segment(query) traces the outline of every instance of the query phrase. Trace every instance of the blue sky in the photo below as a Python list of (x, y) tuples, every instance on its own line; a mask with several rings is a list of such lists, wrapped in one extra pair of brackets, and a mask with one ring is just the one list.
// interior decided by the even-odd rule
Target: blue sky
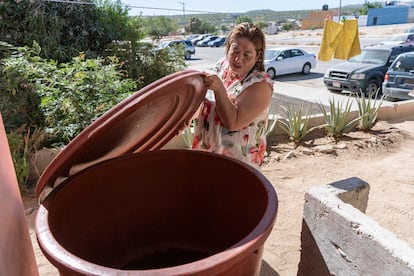
[[(252, 0), (248, 1), (244, 0), (178, 0), (174, 1), (168, 0), (153, 0), (149, 1), (129, 0), (120, 0), (125, 5), (130, 6), (129, 15), (138, 15), (142, 12), (143, 15), (171, 15), (198, 14), (192, 11), (214, 12), (225, 13), (230, 13), (245, 12), (250, 10), (269, 9), (276, 11), (321, 9), (324, 4), (328, 4), (329, 8), (338, 8), (340, 5), (343, 6), (351, 4), (363, 4), (366, 0), (285, 0), (287, 1), (279, 0)], [(149, 7), (155, 9), (146, 9), (140, 7)], [(163, 9), (172, 9), (170, 10), (161, 10)]]

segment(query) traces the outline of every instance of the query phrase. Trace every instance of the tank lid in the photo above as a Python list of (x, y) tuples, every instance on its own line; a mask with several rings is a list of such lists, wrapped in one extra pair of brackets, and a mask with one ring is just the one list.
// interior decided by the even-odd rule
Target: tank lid
[(205, 97), (206, 90), (204, 86), (201, 72), (194, 70), (184, 70), (164, 77), (146, 86), (113, 107), (92, 123), (70, 142), (62, 150), (52, 161), (40, 177), (36, 187), (36, 196), (40, 197), (41, 193), (43, 198), (55, 187), (61, 183), (67, 178), (84, 169), (97, 163), (126, 154), (159, 149), (178, 134), (184, 123), (188, 123)]

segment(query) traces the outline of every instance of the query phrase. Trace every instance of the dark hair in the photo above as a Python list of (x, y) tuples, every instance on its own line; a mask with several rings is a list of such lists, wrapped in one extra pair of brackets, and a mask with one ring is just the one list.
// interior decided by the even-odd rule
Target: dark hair
[(230, 46), (235, 39), (243, 37), (247, 39), (252, 42), (256, 50), (257, 56), (258, 54), (258, 59), (254, 67), (260, 71), (265, 71), (264, 63), (265, 41), (265, 36), (261, 29), (252, 23), (245, 22), (239, 24), (234, 27), (228, 36), (226, 40), (226, 48), (225, 50), (226, 54), (229, 52)]

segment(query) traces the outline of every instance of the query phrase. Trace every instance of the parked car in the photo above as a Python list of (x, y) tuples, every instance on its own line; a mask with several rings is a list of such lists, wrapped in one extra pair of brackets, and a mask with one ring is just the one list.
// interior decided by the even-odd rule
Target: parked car
[(414, 33), (414, 26), (413, 26), (409, 28), (404, 31), (406, 33)]
[(202, 40), (196, 43), (196, 46), (203, 47), (207, 47), (209, 42), (214, 40), (218, 38), (218, 36), (212, 35), (213, 36), (209, 36)]
[(211, 47), (219, 47), (225, 44), (226, 40), (226, 37), (218, 37), (218, 38), (214, 40), (209, 42), (208, 45)]
[(382, 87), (383, 94), (387, 97), (404, 100), (409, 99), (414, 99), (414, 94), (410, 94), (414, 92), (414, 52), (407, 52), (399, 55), (394, 61), (389, 68), (385, 75), (384, 80)]
[(413, 51), (414, 47), (413, 45), (386, 44), (378, 44), (374, 45), (369, 45), (361, 49), (361, 54), (355, 56), (344, 62), (338, 64), (334, 67), (327, 70), (324, 77), (324, 83), (328, 90), (332, 92), (340, 92), (344, 90), (353, 92), (358, 94), (363, 93), (368, 96), (376, 93), (381, 94), (381, 88), (384, 76), (388, 68), (398, 55), (402, 53)]
[(200, 35), (193, 39), (191, 39), (191, 41), (192, 45), (196, 46), (197, 42), (198, 42), (206, 38), (207, 37), (213, 35), (211, 34), (200, 34)]
[(266, 50), (264, 56), (264, 63), (266, 72), (270, 75), (268, 76), (273, 79), (277, 76), (287, 74), (300, 72), (306, 75), (310, 73), (311, 69), (316, 66), (316, 56), (302, 49), (296, 48), (280, 47), (278, 48), (271, 48)]
[(384, 44), (393, 44), (398, 43), (402, 45), (406, 45), (413, 44), (414, 46), (414, 33), (404, 33), (400, 34), (397, 34), (393, 35), (388, 39), (384, 41), (381, 42)]
[(190, 40), (190, 41), (198, 37), (200, 34), (191, 34), (187, 36), (186, 35), (185, 40)]
[(169, 48), (174, 49), (172, 48), (183, 47), (184, 49), (184, 57), (186, 60), (190, 60), (191, 59), (191, 55), (194, 55), (195, 53), (195, 49), (194, 45), (192, 45), (191, 41), (187, 40), (174, 40), (170, 41), (167, 41), (163, 42), (159, 45), (158, 49)]

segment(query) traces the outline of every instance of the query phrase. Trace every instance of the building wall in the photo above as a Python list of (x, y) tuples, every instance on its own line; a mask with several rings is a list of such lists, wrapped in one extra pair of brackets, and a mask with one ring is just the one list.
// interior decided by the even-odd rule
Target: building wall
[(369, 9), (367, 22), (367, 26), (380, 25), (397, 24), (401, 24), (408, 23), (409, 6), (387, 6), (383, 8), (373, 8)]
[(303, 30), (308, 29), (319, 28), (323, 28), (324, 24), (324, 21), (327, 16), (331, 16), (332, 17), (334, 16), (334, 12), (330, 10), (323, 10), (321, 11), (311, 11), (309, 15), (307, 17), (303, 18), (302, 19), (301, 23), (302, 25), (301, 29)]

